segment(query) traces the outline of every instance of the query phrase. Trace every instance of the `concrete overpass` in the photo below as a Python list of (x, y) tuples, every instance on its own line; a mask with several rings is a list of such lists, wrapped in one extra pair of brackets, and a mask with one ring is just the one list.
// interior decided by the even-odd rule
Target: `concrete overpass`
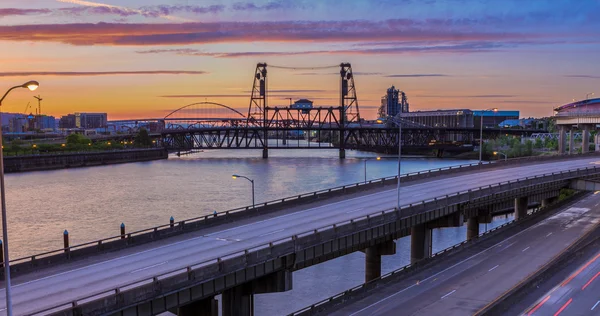
[[(395, 252), (394, 239), (411, 235), (411, 261), (416, 262), (431, 255), (431, 230), (435, 228), (461, 225), (467, 221), (468, 239), (478, 236), (478, 221), (489, 220), (490, 214), (514, 205), (517, 219), (526, 216), (529, 202), (548, 203), (559, 194), (561, 188), (570, 186), (572, 180), (600, 177), (600, 155), (584, 155), (576, 157), (554, 157), (526, 159), (483, 165), (414, 174), (403, 179), (401, 210), (395, 209), (396, 195), (392, 179), (313, 193), (297, 199), (259, 208), (190, 220), (140, 233), (130, 233), (110, 239), (17, 260), (12, 269), (14, 276), (14, 306), (16, 314), (33, 315), (154, 315), (168, 310), (183, 315), (215, 315), (214, 295), (222, 294), (223, 315), (252, 315), (253, 294), (290, 290), (293, 271), (360, 250), (366, 251), (366, 281), (380, 275), (380, 256)], [(152, 241), (136, 247), (127, 247), (143, 241)]]
[[(559, 129), (559, 153), (563, 154), (567, 152), (570, 154), (575, 153), (574, 148), (575, 133), (578, 129), (582, 135), (582, 153), (589, 153), (589, 139), (591, 130), (596, 130), (597, 125), (600, 124), (600, 98), (590, 99), (582, 100), (563, 105), (555, 109), (556, 124)], [(594, 141), (596, 151), (600, 151), (600, 138), (597, 134)], [(568, 139), (569, 143), (567, 147), (567, 131), (569, 135)]]

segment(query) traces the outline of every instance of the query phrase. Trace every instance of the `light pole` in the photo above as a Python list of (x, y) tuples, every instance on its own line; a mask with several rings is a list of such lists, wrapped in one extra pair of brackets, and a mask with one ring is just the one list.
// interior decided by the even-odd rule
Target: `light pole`
[(592, 91), (591, 93), (587, 93), (586, 96), (586, 98), (584, 99), (588, 100), (589, 96), (593, 96), (594, 94)]
[(499, 151), (494, 151), (493, 153), (494, 155), (498, 155), (499, 154), (504, 156), (504, 159), (506, 162), (507, 158), (507, 154)]
[(255, 208), (255, 195), (254, 184), (254, 180), (249, 178), (245, 176), (239, 175), (234, 174), (233, 176), (232, 174), (232, 178), (235, 179), (239, 178), (243, 178), (251, 182), (252, 190), (252, 207)]
[[(9, 254), (8, 242), (7, 219), (6, 211), (5, 192), (4, 174), (3, 151), (4, 150), (0, 149), (0, 192), (1, 204), (2, 222), (4, 253), (5, 286), (6, 296), (6, 310), (8, 316), (12, 316), (11, 286), (10, 279)], [(1, 109), (2, 102), (11, 91), (18, 88), (27, 88), (31, 91), (35, 90), (39, 87), (39, 83), (36, 81), (29, 81), (22, 85), (11, 87), (0, 100), (0, 107)], [(1, 122), (0, 125), (0, 148), (2, 148), (2, 135)], [(1, 110), (0, 112), (0, 123), (1, 121)]]
[(484, 113), (487, 111), (491, 111), (496, 112), (499, 110), (496, 108), (489, 108), (491, 109), (486, 109), (481, 111), (480, 122), (480, 135), (479, 154), (479, 164), (483, 163), (482, 162), (483, 142), (483, 127)]
[(400, 190), (401, 184), (400, 180), (401, 172), (401, 155), (402, 131), (401, 122), (396, 120), (395, 119), (390, 117), (389, 119), (390, 121), (398, 126), (398, 148), (399, 146), (398, 155), (398, 165), (397, 186), (397, 208), (400, 212), (401, 209), (400, 204)]
[(381, 157), (377, 157), (375, 158), (368, 158), (364, 159), (364, 182), (366, 185), (367, 181), (367, 168), (366, 170), (367, 165), (367, 161), (370, 160), (374, 159), (377, 160), (381, 160)]

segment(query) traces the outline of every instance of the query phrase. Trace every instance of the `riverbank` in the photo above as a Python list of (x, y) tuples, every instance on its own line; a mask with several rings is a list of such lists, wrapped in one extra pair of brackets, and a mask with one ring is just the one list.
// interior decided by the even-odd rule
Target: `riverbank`
[(150, 149), (135, 149), (95, 152), (68, 153), (62, 154), (36, 155), (29, 155), (9, 157), (4, 157), (4, 169), (6, 173), (11, 173), (50, 170), (93, 166), (157, 160), (168, 158), (168, 153), (165, 149), (159, 148), (152, 148)]

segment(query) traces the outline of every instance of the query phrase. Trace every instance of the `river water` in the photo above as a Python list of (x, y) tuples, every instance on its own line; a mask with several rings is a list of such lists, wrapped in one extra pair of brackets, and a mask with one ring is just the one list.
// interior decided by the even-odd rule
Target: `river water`
[[(252, 202), (250, 182), (240, 179), (232, 179), (231, 174), (240, 174), (255, 180), (255, 194), (257, 203), (341, 185), (364, 181), (364, 159), (377, 157), (372, 153), (347, 151), (347, 159), (340, 160), (336, 149), (298, 150), (270, 150), (270, 159), (261, 159), (261, 150), (213, 150), (180, 157), (172, 156), (168, 160), (6, 175), (6, 188), (10, 254), (13, 259), (61, 248), (63, 231), (68, 229), (72, 245), (119, 234), (120, 223), (125, 223), (127, 232), (168, 223), (170, 216), (174, 217), (176, 221), (248, 205)], [(256, 315), (279, 315), (291, 312), (364, 282), (364, 253), (358, 252), (296, 272), (294, 272), (294, 290), (284, 293), (257, 295), (255, 299)], [(406, 173), (468, 163), (463, 160), (420, 158), (407, 158), (402, 160), (402, 172)], [(463, 241), (466, 235), (465, 227), (434, 230), (433, 247), (434, 252)], [(381, 160), (367, 160), (367, 179), (391, 176), (397, 173), (397, 158), (382, 156)], [(397, 255), (383, 257), (382, 272), (386, 273), (409, 263), (409, 238), (399, 239)], [(488, 228), (500, 225), (510, 219), (501, 218), (495, 221)]]

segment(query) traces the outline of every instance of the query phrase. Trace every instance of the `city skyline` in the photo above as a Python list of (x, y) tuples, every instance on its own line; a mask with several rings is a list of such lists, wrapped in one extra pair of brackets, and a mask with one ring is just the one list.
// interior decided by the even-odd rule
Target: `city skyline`
[[(553, 107), (583, 98), (600, 86), (600, 67), (594, 59), (600, 51), (600, 23), (592, 14), (600, 8), (600, 1), (502, 1), (441, 0), (424, 2), (405, 0), (349, 1), (341, 5), (331, 1), (168, 1), (164, 0), (126, 1), (33, 0), (29, 1), (5, 0), (0, 5), (0, 43), (9, 49), (0, 50), (0, 82), (7, 87), (32, 79), (40, 80), (41, 88), (35, 93), (43, 96), (43, 113), (59, 117), (72, 112), (108, 112), (110, 119), (160, 117), (184, 105), (205, 100), (224, 104), (247, 112), (255, 64), (260, 61), (275, 66), (311, 68), (351, 62), (355, 75), (362, 117), (374, 118), (384, 92), (392, 85), (406, 92), (413, 110), (497, 107), (504, 110), (520, 110), (523, 117), (551, 115)], [(339, 80), (337, 69), (285, 69), (270, 67), (269, 72), (270, 105), (286, 105), (289, 98), (314, 100), (316, 105), (337, 105)], [(4, 102), (2, 112), (19, 113), (27, 103), (35, 101), (29, 93), (16, 93)]]

